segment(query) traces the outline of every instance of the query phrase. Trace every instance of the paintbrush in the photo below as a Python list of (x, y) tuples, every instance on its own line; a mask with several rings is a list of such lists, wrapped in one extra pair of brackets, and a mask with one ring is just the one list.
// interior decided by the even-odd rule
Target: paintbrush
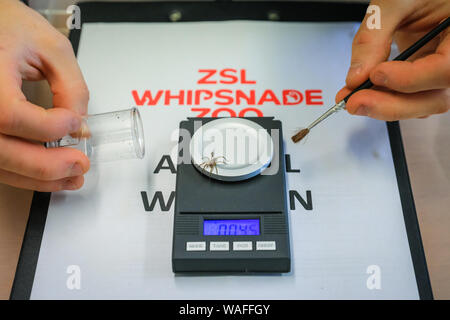
[[(352, 95), (357, 92), (364, 89), (368, 89), (373, 87), (373, 83), (369, 79), (355, 89), (342, 100), (331, 108), (318, 118), (306, 128), (303, 129), (293, 136), (292, 137), (293, 142), (296, 143), (302, 140), (306, 136), (308, 135), (312, 128), (327, 118), (331, 115), (345, 108), (347, 102)], [(447, 18), (435, 28), (424, 36), (410, 47), (403, 52), (394, 59), (394, 61), (405, 61), (412, 55), (434, 38), (445, 29), (450, 26), (450, 18)]]

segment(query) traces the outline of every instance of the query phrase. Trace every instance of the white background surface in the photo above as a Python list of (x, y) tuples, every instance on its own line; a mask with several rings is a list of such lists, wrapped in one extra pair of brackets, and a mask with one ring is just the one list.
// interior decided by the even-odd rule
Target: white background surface
[[(255, 90), (322, 89), (325, 103), (323, 107), (297, 107), (263, 106), (264, 115), (282, 120), (287, 153), (291, 155), (292, 166), (302, 172), (287, 174), (288, 190), (297, 190), (304, 197), (307, 189), (312, 191), (314, 209), (306, 212), (297, 202), (297, 209), (290, 212), (291, 243), (293, 258), (292, 273), (280, 276), (251, 276), (189, 277), (175, 276), (171, 270), (171, 248), (173, 212), (145, 212), (139, 191), (147, 191), (150, 198), (155, 190), (162, 190), (166, 198), (175, 187), (175, 176), (166, 169), (156, 176), (153, 172), (162, 155), (171, 153), (175, 145), (170, 136), (181, 120), (194, 115), (187, 106), (139, 106), (145, 126), (147, 155), (144, 159), (105, 164), (91, 168), (85, 188), (79, 192), (53, 193), (31, 298), (104, 298), (221, 299), (382, 298), (419, 298), (411, 260), (385, 123), (340, 113), (316, 129), (304, 144), (295, 145), (289, 140), (292, 134), (324, 111), (333, 103), (335, 93), (344, 82), (355, 25), (350, 23), (217, 22), (213, 23), (148, 24), (84, 24), (78, 57), (91, 92), (90, 113), (98, 113), (133, 106), (131, 90), (160, 89), (197, 89), (198, 68), (245, 68), (250, 78), (257, 81)], [(381, 267), (381, 290), (369, 290), (366, 286), (368, 275), (366, 270), (371, 264)], [(81, 269), (81, 290), (69, 290), (66, 285), (69, 265), (78, 265)]]

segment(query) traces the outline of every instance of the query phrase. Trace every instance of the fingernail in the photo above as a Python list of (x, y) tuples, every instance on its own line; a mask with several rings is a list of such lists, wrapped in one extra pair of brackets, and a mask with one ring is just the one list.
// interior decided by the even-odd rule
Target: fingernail
[(387, 76), (382, 72), (377, 72), (373, 75), (372, 80), (375, 85), (379, 85), (384, 86), (386, 84), (387, 80)]
[(74, 177), (75, 176), (79, 176), (84, 174), (83, 170), (80, 164), (76, 163), (70, 168), (70, 176)]
[(64, 181), (63, 184), (63, 189), (66, 190), (76, 190), (77, 188), (77, 187), (73, 181), (69, 179), (69, 180)]
[(71, 133), (75, 132), (79, 130), (81, 126), (81, 121), (80, 119), (75, 117), (75, 118), (72, 119), (70, 123), (70, 133)]
[(364, 116), (368, 116), (368, 107), (363, 105), (361, 106), (356, 110), (355, 115)]
[(352, 62), (348, 72), (348, 76), (353, 76), (357, 75), (361, 72), (362, 68), (362, 63), (360, 62)]

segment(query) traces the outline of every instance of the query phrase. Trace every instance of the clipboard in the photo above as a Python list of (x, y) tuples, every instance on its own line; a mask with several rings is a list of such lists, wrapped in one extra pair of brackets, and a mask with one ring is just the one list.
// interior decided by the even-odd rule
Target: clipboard
[[(269, 20), (288, 21), (305, 21), (312, 22), (361, 21), (365, 13), (366, 5), (361, 4), (310, 2), (186, 2), (142, 3), (115, 3), (95, 2), (79, 4), (82, 23), (93, 22), (170, 22), (172, 12), (181, 12), (181, 18), (177, 23), (197, 21), (254, 20), (265, 21)], [(403, 213), (407, 236), (420, 299), (433, 299), (431, 286), (409, 179), (400, 130), (398, 122), (388, 122), (387, 126)], [(29, 299), (33, 285), (42, 239), (44, 232), (51, 195), (50, 193), (35, 192), (33, 199), (10, 299)], [(70, 37), (75, 53), (77, 53), (81, 35), (81, 30), (71, 30)]]

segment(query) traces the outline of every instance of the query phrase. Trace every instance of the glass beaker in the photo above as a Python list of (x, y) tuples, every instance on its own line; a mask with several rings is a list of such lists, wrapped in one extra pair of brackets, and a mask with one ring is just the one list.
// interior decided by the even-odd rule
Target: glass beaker
[(141, 117), (137, 107), (131, 109), (118, 111), (92, 115), (86, 117), (79, 132), (68, 135), (56, 141), (48, 142), (44, 145), (48, 148), (67, 147), (73, 147), (83, 152), (90, 158), (91, 162), (99, 162), (138, 158), (141, 159), (145, 156), (145, 144), (143, 128)]

